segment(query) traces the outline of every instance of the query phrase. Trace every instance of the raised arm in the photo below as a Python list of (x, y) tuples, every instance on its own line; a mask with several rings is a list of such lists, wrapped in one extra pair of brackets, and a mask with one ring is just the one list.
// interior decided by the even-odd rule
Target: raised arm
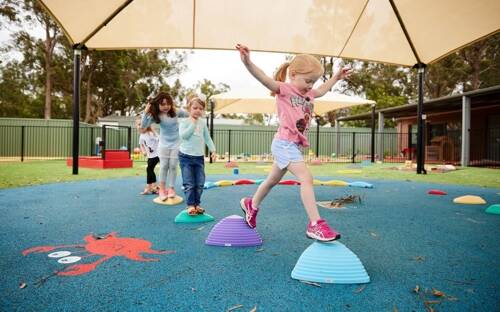
[(151, 108), (151, 104), (149, 103), (145, 105), (147, 106), (146, 107), (142, 115), (141, 124), (141, 128), (146, 128), (150, 126), (153, 122), (154, 120), (151, 114), (149, 113)]
[(249, 48), (241, 44), (237, 44), (236, 47), (240, 54), (241, 59), (243, 63), (249, 72), (260, 82), (271, 91), (278, 92), (279, 86), (277, 82), (272, 78), (268, 76), (258, 67), (250, 60), (250, 52)]
[(316, 89), (315, 90), (314, 88), (315, 98), (323, 96), (325, 94), (332, 89), (332, 88), (338, 81), (348, 77), (351, 73), (352, 71), (349, 67), (344, 67), (330, 78), (330, 79), (325, 82)]

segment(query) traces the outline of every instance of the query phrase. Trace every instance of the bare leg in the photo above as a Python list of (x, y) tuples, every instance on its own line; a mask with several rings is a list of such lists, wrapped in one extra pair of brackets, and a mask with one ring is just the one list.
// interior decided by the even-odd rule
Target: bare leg
[(259, 207), (261, 203), (268, 193), (281, 179), (287, 171), (287, 169), (281, 169), (274, 163), (273, 163), (271, 171), (265, 181), (260, 184), (256, 192), (253, 197), (252, 202), (253, 207)]
[(320, 217), (316, 203), (315, 195), (313, 187), (313, 179), (311, 174), (309, 170), (304, 162), (293, 162), (288, 165), (287, 169), (294, 175), (298, 178), (301, 183), (300, 189), (301, 197), (304, 206), (307, 214), (311, 222), (316, 222)]

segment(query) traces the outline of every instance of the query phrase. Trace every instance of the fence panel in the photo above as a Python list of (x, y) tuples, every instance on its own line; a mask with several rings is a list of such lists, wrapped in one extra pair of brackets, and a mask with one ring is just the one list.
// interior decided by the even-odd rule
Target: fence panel
[[(24, 126), (0, 125), (0, 157), (4, 160), (45, 159), (63, 159), (72, 156), (72, 126)], [(371, 159), (371, 133), (366, 131), (336, 132), (331, 128), (320, 128), (319, 134), (313, 129), (307, 134), (311, 146), (303, 150), (307, 160), (314, 159), (318, 153), (320, 160), (336, 162), (358, 162)], [(272, 160), (271, 153), (271, 145), (276, 130), (243, 129), (214, 129), (214, 141), (218, 153), (224, 159)], [(416, 159), (416, 133), (397, 133), (390, 130), (375, 134), (375, 159), (387, 162), (402, 162)], [(500, 167), (500, 127), (470, 131), (470, 165), (477, 166)], [(426, 143), (425, 149), (426, 163), (460, 163), (461, 149), (461, 130), (449, 130), (446, 135)], [(103, 138), (102, 127), (80, 127), (79, 152), (81, 156), (96, 156), (99, 151), (96, 139)], [(128, 147), (128, 129), (107, 127), (106, 140), (106, 149), (119, 149)], [(138, 146), (139, 132), (134, 128), (131, 128), (131, 151)], [(146, 160), (142, 154), (133, 153), (134, 160)]]

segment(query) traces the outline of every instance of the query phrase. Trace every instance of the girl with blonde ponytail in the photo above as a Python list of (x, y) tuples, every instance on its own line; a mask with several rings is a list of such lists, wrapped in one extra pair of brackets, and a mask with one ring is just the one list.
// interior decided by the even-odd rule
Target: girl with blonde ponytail
[(239, 44), (235, 47), (239, 51), (242, 62), (250, 73), (276, 96), (276, 101), (279, 123), (279, 127), (271, 146), (274, 161), (271, 171), (265, 181), (259, 185), (258, 189), (252, 198), (248, 197), (243, 198), (240, 202), (247, 224), (252, 228), (256, 228), (256, 217), (258, 213), (260, 204), (269, 192), (281, 179), (288, 170), (298, 178), (301, 183), (300, 189), (301, 199), (309, 219), (306, 231), (306, 237), (322, 241), (332, 241), (340, 238), (340, 234), (330, 227), (325, 220), (321, 219), (317, 208), (313, 185), (313, 178), (303, 159), (302, 148), (309, 146), (308, 140), (306, 135), (312, 115), (314, 98), (323, 96), (338, 81), (350, 75), (350, 69), (344, 68), (317, 88), (313, 90), (313, 85), (323, 74), (324, 68), (316, 57), (305, 54), (296, 55), (290, 62), (283, 63), (274, 75), (274, 79), (268, 76), (250, 60), (250, 51), (248, 47)]

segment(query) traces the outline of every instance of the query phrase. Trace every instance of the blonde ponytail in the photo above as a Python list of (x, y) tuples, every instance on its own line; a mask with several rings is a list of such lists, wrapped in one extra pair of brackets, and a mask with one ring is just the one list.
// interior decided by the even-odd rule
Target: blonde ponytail
[[(274, 76), (274, 80), (282, 82), (285, 82), (286, 80), (287, 70), (290, 64), (290, 62), (286, 62), (282, 64), (275, 73)], [(275, 92), (271, 92), (271, 96), (275, 96), (276, 94)]]

